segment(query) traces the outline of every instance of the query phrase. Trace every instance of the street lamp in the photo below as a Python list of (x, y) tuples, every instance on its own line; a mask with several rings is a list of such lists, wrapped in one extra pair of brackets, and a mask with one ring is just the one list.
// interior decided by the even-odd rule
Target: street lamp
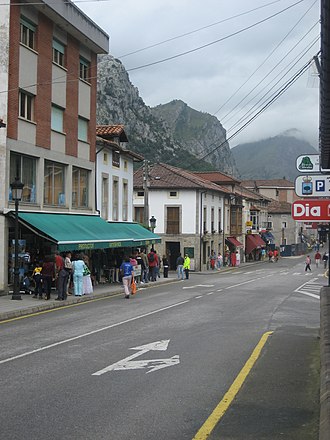
[(19, 202), (22, 197), (22, 193), (24, 185), (20, 180), (19, 177), (16, 177), (14, 182), (10, 184), (11, 189), (12, 193), (12, 200), (15, 201), (15, 248), (14, 252), (15, 257), (14, 264), (14, 284), (13, 291), (12, 300), (21, 300), (19, 281), (19, 276), (18, 253), (18, 210)]
[(154, 233), (154, 230), (156, 226), (156, 221), (157, 221), (155, 217), (153, 216), (151, 216), (150, 220), (149, 218), (150, 227), (153, 233)]

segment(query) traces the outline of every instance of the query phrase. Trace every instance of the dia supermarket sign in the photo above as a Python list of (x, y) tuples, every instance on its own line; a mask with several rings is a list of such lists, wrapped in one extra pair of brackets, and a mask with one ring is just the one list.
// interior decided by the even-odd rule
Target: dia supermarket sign
[(330, 200), (318, 199), (320, 200), (301, 200), (295, 201), (292, 205), (292, 218), (297, 221), (318, 222), (330, 222)]

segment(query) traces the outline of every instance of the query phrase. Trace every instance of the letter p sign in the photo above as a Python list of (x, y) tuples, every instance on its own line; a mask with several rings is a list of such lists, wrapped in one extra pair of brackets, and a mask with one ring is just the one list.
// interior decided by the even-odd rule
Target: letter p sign
[(325, 192), (325, 180), (316, 180), (315, 185), (316, 192)]

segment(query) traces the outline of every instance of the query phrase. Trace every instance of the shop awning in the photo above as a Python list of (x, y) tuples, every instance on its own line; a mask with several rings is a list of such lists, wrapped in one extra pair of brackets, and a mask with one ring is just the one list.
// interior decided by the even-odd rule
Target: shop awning
[(266, 245), (266, 244), (262, 238), (258, 235), (248, 234), (250, 235), (246, 235), (246, 244), (245, 251), (247, 255), (249, 254), (255, 249), (256, 249), (267, 246)]
[(235, 246), (236, 247), (242, 247), (243, 245), (242, 243), (238, 241), (235, 237), (227, 237), (226, 240), (227, 241), (231, 244)]
[(274, 241), (275, 239), (272, 233), (270, 232), (266, 232), (262, 234), (262, 238), (267, 242), (268, 241)]
[(122, 222), (114, 223), (109, 223), (98, 216), (88, 215), (68, 214), (29, 213), (19, 212), (19, 219), (20, 222), (31, 229), (36, 233), (58, 244), (59, 251), (72, 250), (103, 249), (108, 248), (133, 247), (143, 245), (148, 245), (160, 242), (161, 238), (138, 224)]

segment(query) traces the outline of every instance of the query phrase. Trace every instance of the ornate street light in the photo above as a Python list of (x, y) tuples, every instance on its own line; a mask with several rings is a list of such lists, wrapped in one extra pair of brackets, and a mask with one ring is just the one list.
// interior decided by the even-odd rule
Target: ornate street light
[(22, 197), (22, 192), (25, 185), (20, 181), (19, 177), (16, 177), (14, 182), (10, 184), (11, 189), (12, 193), (12, 200), (15, 201), (15, 247), (14, 254), (15, 258), (14, 263), (14, 284), (13, 291), (12, 300), (21, 300), (19, 280), (18, 250), (18, 210), (19, 202)]
[(155, 217), (153, 216), (151, 216), (150, 220), (149, 218), (150, 228), (153, 233), (154, 231), (154, 230), (156, 226), (156, 221), (157, 221)]

